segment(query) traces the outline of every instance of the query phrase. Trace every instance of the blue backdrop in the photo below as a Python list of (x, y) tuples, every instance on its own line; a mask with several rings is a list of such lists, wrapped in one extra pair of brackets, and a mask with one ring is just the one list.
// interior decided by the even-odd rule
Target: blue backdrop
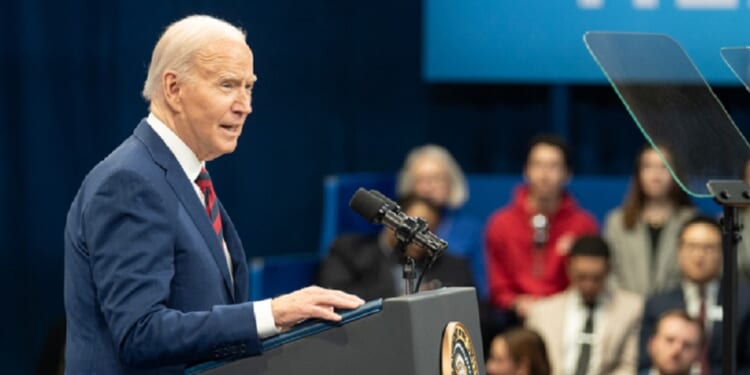
[(750, 13), (750, 4), (739, 0), (546, 0), (503, 1), (492, 0), (425, 0), (424, 25), (424, 78), (436, 82), (559, 82), (578, 83), (605, 82), (605, 78), (588, 53), (581, 37), (587, 31), (614, 31), (668, 33), (681, 43), (710, 82), (719, 83), (734, 83), (734, 77), (720, 58), (721, 47), (750, 45), (750, 25), (746, 21)]
[[(85, 173), (128, 135), (148, 110), (139, 95), (152, 47), (167, 23), (193, 13), (210, 13), (245, 27), (256, 58), (256, 70), (260, 80), (254, 93), (254, 108), (237, 151), (210, 164), (217, 191), (237, 225), (250, 256), (317, 252), (323, 175), (358, 171), (395, 172), (409, 148), (429, 141), (447, 145), (467, 171), (474, 173), (520, 172), (527, 139), (538, 131), (559, 131), (571, 141), (575, 171), (587, 174), (622, 174), (630, 172), (632, 154), (644, 141), (609, 86), (577, 86), (461, 84), (445, 85), (424, 84), (421, 77), (422, 8), (418, 1), (384, 0), (376, 2), (326, 1), (322, 2), (217, 0), (168, 2), (135, 0), (102, 2), (93, 0), (50, 1), (20, 0), (4, 3), (0, 14), (0, 165), (6, 177), (0, 187), (5, 215), (0, 216), (0, 235), (5, 245), (0, 253), (0, 290), (6, 301), (0, 312), (0, 362), (5, 373), (32, 373), (50, 323), (63, 314), (62, 295), (63, 228), (66, 211)], [(747, 123), (750, 97), (739, 87), (718, 90), (741, 127)]]

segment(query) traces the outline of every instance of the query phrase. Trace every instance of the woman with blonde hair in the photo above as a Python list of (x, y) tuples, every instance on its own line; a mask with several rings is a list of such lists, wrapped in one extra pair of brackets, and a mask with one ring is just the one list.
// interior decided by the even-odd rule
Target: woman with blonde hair
[(463, 171), (448, 150), (443, 147), (432, 144), (428, 144), (412, 149), (408, 154), (398, 176), (397, 183), (397, 193), (399, 197), (413, 195), (430, 200), (442, 209), (442, 219), (439, 225), (435, 230), (436, 234), (449, 243), (448, 252), (456, 256), (466, 259), (470, 264), (474, 280), (479, 296), (483, 298), (487, 296), (487, 286), (484, 256), (481, 245), (482, 228), (481, 223), (478, 219), (459, 214), (459, 210), (469, 198), (469, 189)]

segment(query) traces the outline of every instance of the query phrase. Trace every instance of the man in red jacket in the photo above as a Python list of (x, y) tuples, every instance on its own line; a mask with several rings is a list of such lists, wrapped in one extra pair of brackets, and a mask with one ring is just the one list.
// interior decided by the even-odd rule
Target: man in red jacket
[(578, 206), (572, 196), (564, 190), (571, 176), (566, 145), (561, 138), (551, 135), (539, 135), (531, 141), (524, 170), (525, 184), (516, 189), (512, 202), (492, 215), (486, 227), (485, 238), (491, 306), (502, 312), (504, 322), (497, 322), (505, 326), (518, 319), (524, 320), (530, 305), (538, 298), (560, 292), (568, 286), (565, 263), (569, 249), (579, 235), (597, 233), (598, 227), (592, 215)]

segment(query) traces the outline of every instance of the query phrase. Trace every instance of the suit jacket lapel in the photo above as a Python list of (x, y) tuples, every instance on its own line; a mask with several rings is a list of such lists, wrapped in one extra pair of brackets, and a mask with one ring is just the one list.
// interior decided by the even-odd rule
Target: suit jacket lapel
[(675, 240), (678, 236), (679, 231), (683, 220), (681, 220), (682, 212), (678, 210), (672, 214), (662, 229), (657, 246), (656, 264), (654, 281), (657, 287), (655, 291), (660, 292), (675, 286), (671, 283), (675, 278), (680, 279), (677, 275), (679, 272), (678, 268), (674, 266), (677, 262), (677, 244)]
[(552, 333), (554, 334), (553, 337), (557, 337), (558, 342), (553, 345), (549, 345), (549, 349), (552, 351), (551, 356), (557, 359), (557, 366), (564, 367), (565, 359), (565, 353), (563, 349), (565, 344), (565, 330), (563, 322), (567, 321), (568, 317), (567, 315), (570, 309), (572, 294), (570, 289), (565, 292), (564, 297), (558, 307), (562, 313), (561, 316), (555, 316), (555, 314), (550, 314), (549, 318), (551, 324), (550, 328)]
[(197, 197), (194, 188), (174, 156), (161, 139), (144, 120), (138, 126), (134, 133), (148, 148), (155, 162), (165, 169), (166, 179), (172, 188), (193, 221), (196, 227), (203, 237), (212, 256), (223, 277), (225, 286), (229, 296), (234, 299), (234, 290), (221, 243), (212, 227), (205, 209)]
[(233, 223), (220, 201), (217, 199), (220, 209), (222, 220), (224, 233), (224, 237), (230, 256), (234, 273), (234, 300), (240, 302), (248, 300), (248, 273), (246, 256), (240, 239)]
[(617, 321), (617, 311), (615, 307), (617, 297), (614, 291), (612, 291), (609, 300), (601, 308), (601, 315), (603, 318), (600, 324), (594, 328), (595, 331), (601, 340), (601, 359), (601, 370), (612, 370), (605, 367), (612, 363), (610, 356), (618, 356), (623, 353), (612, 353), (612, 341), (616, 338), (612, 331), (615, 331), (614, 326)]
[(650, 248), (650, 244), (645, 224), (638, 222), (635, 227), (633, 239), (634, 243), (630, 246), (629, 251), (637, 252), (639, 254), (631, 259), (637, 264), (630, 265), (637, 272), (637, 277), (635, 281), (639, 284), (637, 290), (646, 292), (648, 291), (653, 281), (651, 258), (651, 255), (648, 250)]
[[(723, 349), (722, 335), (723, 327), (723, 319), (724, 319), (723, 315), (721, 320), (715, 320), (711, 328), (709, 340), (709, 354), (708, 352), (709, 361), (711, 361), (711, 358), (721, 358)], [(722, 289), (720, 286), (718, 289), (717, 300), (716, 305), (721, 309), (723, 305), (723, 300)], [(707, 310), (707, 314), (711, 314), (711, 312)]]
[(672, 308), (681, 309), (687, 311), (687, 304), (686, 297), (684, 293), (683, 286), (681, 285), (675, 289), (675, 292), (667, 295), (665, 299), (670, 297), (675, 304)]
[[(620, 269), (622, 273), (622, 278), (631, 285), (633, 290), (643, 293), (649, 290), (651, 284), (650, 259), (651, 254), (648, 252), (649, 246), (645, 225), (639, 221), (631, 232), (620, 232), (613, 240), (618, 242), (627, 255), (623, 254), (622, 259), (618, 259)], [(624, 230), (624, 217), (618, 225), (622, 225)]]

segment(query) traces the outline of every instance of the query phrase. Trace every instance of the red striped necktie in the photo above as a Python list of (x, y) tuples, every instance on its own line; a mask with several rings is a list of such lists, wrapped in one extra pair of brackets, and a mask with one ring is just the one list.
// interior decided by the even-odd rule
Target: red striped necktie
[(210, 176), (205, 167), (203, 167), (200, 173), (195, 181), (204, 196), (204, 205), (210, 221), (220, 243), (223, 247), (223, 233), (222, 222), (218, 202), (217, 204), (217, 199)]

